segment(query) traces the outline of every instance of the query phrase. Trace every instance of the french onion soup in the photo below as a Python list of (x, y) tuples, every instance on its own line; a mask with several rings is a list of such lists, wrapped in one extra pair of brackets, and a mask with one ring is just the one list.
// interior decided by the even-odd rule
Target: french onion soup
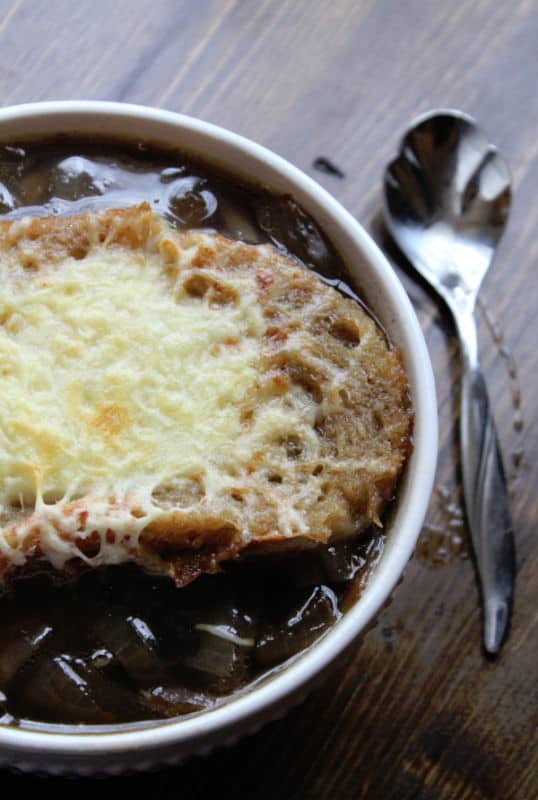
[(1, 154), (0, 295), (0, 713), (5, 724), (110, 724), (174, 716), (206, 709), (248, 686), (304, 649), (335, 621), (359, 590), (382, 547), (382, 523), (411, 446), (412, 416), (405, 373), (397, 349), (342, 280), (343, 266), (315, 225), (290, 198), (276, 197), (168, 153), (120, 151), (115, 144), (66, 141), (5, 147)]

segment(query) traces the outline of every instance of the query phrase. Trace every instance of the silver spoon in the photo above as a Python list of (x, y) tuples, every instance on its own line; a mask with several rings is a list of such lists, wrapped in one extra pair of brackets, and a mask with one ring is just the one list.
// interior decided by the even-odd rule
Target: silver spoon
[(507, 484), (485, 382), (480, 369), (474, 311), (478, 292), (506, 223), (511, 200), (510, 175), (506, 163), (471, 117), (454, 110), (437, 110), (425, 114), (414, 121), (403, 139), (398, 157), (388, 165), (385, 175), (385, 219), (390, 233), (414, 267), (444, 300), (453, 315), (460, 342), (462, 361), (460, 433), (465, 503), (482, 594), (484, 619), (483, 639), (485, 650), (493, 655), (499, 651), (509, 625), (515, 573), (515, 553)]

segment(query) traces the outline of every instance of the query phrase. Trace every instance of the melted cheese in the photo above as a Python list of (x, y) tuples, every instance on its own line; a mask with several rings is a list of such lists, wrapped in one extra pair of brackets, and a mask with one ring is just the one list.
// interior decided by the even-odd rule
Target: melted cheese
[[(377, 522), (377, 475), (384, 481), (401, 464), (399, 452), (392, 458), (383, 432), (371, 424), (371, 411), (387, 401), (373, 397), (376, 375), (384, 392), (386, 370), (400, 362), (391, 358), (372, 321), (302, 269), (267, 246), (250, 247), (205, 234), (177, 234), (145, 207), (60, 220), (28, 220), (4, 225), (0, 242), (0, 580), (10, 567), (42, 555), (58, 568), (74, 557), (95, 565), (132, 560), (175, 576), (168, 556), (186, 550), (214, 561), (200, 564), (200, 569), (213, 572), (219, 562), (249, 545), (306, 536), (316, 542), (355, 533), (357, 512), (368, 522)], [(341, 318), (358, 335), (356, 348), (323, 326)], [(365, 510), (351, 498), (352, 490), (359, 499), (369, 492), (370, 502)], [(185, 576), (190, 581), (198, 562), (186, 563)], [(401, 384), (396, 381), (392, 395), (397, 402)], [(318, 421), (328, 420), (326, 436)], [(378, 448), (364, 450), (363, 439)]]
[[(0, 493), (0, 504), (5, 506), (18, 501), (31, 508), (40, 498), (47, 504), (72, 496), (121, 497), (131, 493), (146, 499), (158, 485), (213, 472), (213, 484), (242, 459), (251, 457), (253, 443), (244, 442), (236, 453), (236, 442), (242, 431), (238, 404), (257, 380), (264, 323), (254, 290), (243, 292), (236, 303), (216, 308), (184, 293), (178, 302), (158, 257), (95, 248), (85, 259), (65, 261), (59, 268), (27, 274), (11, 272), (3, 276), (0, 291)], [(275, 425), (282, 426), (275, 414)]]

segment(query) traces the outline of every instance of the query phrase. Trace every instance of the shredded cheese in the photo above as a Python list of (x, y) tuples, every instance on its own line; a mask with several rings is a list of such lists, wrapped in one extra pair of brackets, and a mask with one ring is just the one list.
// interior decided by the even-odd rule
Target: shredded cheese
[(49, 504), (69, 494), (107, 494), (115, 487), (121, 492), (151, 493), (157, 483), (203, 474), (211, 463), (219, 465), (219, 474), (236, 457), (235, 444), (241, 432), (238, 403), (256, 380), (263, 320), (254, 294), (243, 296), (238, 304), (216, 309), (185, 296), (177, 303), (155, 257), (139, 261), (104, 249), (56, 270), (15, 281), (3, 277), (0, 292), (0, 317), (5, 319), (0, 340), (0, 504), (7, 505), (22, 497), (24, 505), (32, 506), (39, 495)]

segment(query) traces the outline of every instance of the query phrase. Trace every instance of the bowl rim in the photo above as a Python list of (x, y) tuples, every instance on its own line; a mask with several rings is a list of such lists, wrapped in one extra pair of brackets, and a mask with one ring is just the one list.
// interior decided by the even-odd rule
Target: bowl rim
[(263, 714), (269, 707), (280, 703), (313, 681), (365, 628), (393, 592), (413, 551), (424, 520), (433, 487), (437, 454), (438, 427), (434, 377), (428, 352), (420, 326), (407, 294), (386, 258), (369, 235), (352, 215), (318, 183), (290, 163), (267, 148), (215, 124), (174, 112), (146, 106), (106, 101), (71, 100), (28, 103), (0, 109), (0, 139), (4, 124), (49, 118), (61, 119), (75, 115), (80, 118), (103, 117), (123, 118), (126, 123), (142, 120), (189, 131), (243, 153), (267, 167), (294, 190), (314, 199), (337, 229), (345, 232), (398, 308), (399, 322), (406, 339), (403, 349), (412, 390), (415, 411), (414, 450), (407, 468), (404, 507), (397, 512), (403, 516), (397, 544), (382, 559), (382, 570), (376, 569), (359, 601), (324, 635), (290, 664), (269, 679), (215, 708), (195, 715), (127, 730), (66, 732), (34, 730), (0, 725), (0, 756), (4, 747), (12, 754), (39, 757), (40, 762), (47, 755), (82, 757), (87, 761), (104, 753), (109, 756), (168, 748), (213, 739), (215, 735)]

